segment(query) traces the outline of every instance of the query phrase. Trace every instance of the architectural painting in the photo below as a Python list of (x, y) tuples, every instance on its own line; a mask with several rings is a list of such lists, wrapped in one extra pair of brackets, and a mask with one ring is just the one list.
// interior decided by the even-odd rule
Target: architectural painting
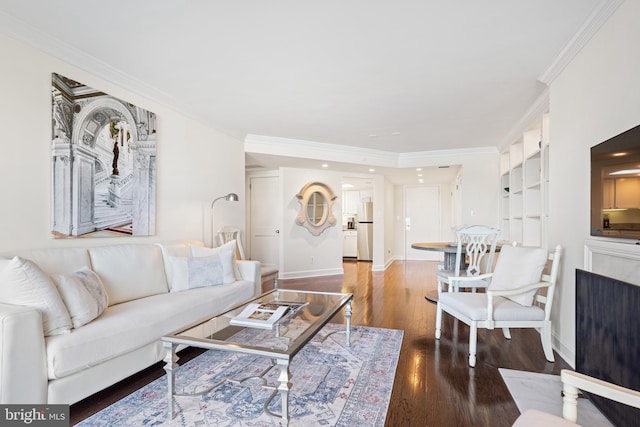
[(52, 233), (57, 238), (80, 237), (145, 236), (155, 234), (156, 139), (156, 119), (153, 113), (60, 75), (52, 73)]

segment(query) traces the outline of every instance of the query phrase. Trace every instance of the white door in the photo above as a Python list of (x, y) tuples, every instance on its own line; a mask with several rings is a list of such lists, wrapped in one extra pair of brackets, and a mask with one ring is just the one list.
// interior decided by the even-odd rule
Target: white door
[(279, 269), (280, 235), (281, 207), (279, 185), (279, 177), (275, 176), (266, 177), (250, 177), (250, 259), (260, 261), (263, 265)]
[(404, 199), (405, 203), (405, 259), (441, 260), (443, 257), (442, 253), (412, 249), (410, 244), (421, 242), (437, 242), (441, 241), (441, 220), (440, 191), (438, 186), (421, 186), (417, 187), (405, 187)]

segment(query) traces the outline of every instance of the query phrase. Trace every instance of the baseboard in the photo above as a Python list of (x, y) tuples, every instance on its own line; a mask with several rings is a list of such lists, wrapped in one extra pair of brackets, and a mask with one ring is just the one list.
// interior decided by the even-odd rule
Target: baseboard
[(294, 279), (314, 277), (322, 276), (337, 275), (343, 275), (344, 273), (343, 268), (333, 269), (314, 270), (300, 271), (281, 273), (279, 274), (280, 279)]

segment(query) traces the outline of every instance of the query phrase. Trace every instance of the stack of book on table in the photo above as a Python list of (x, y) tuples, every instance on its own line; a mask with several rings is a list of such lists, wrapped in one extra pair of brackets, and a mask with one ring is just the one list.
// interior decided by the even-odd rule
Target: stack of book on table
[(269, 301), (271, 302), (255, 303), (248, 304), (246, 308), (239, 314), (230, 320), (230, 325), (271, 329), (281, 318), (290, 316), (309, 303), (286, 301)]

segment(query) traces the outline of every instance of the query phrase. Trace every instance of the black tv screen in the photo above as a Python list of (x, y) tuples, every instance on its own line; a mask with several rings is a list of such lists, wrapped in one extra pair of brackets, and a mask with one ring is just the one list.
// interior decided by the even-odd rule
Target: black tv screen
[(591, 235), (633, 239), (640, 239), (640, 125), (592, 147), (591, 148)]
[[(640, 305), (640, 286), (635, 285), (582, 270), (576, 268), (576, 371), (612, 383), (635, 390), (640, 390), (640, 316), (638, 312)], [(588, 394), (589, 398), (600, 411), (616, 426), (627, 426), (638, 425), (640, 418), (640, 410), (593, 394)]]

